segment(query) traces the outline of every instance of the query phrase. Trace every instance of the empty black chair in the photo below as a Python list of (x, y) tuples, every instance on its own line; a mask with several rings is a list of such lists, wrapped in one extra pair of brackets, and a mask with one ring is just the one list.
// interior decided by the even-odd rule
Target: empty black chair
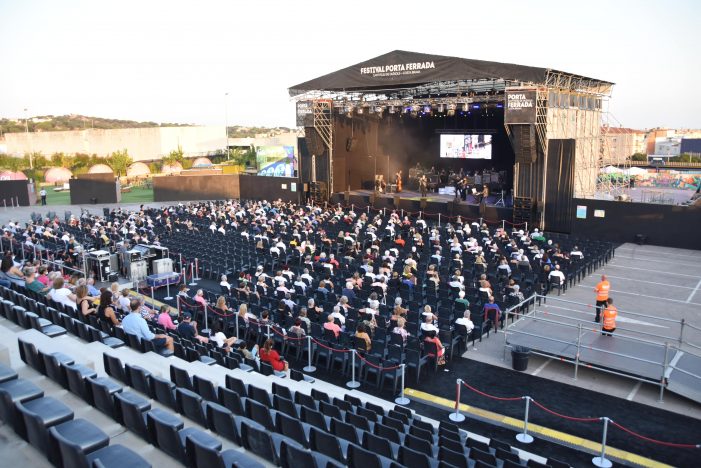
[(17, 402), (15, 405), (17, 412), (18, 419), (22, 418), (24, 431), (17, 431), (22, 435), (38, 450), (47, 453), (48, 441), (48, 430), (50, 427), (73, 419), (74, 413), (70, 408), (61, 402), (51, 397), (42, 397), (23, 402)]
[(59, 441), (68, 442), (74, 446), (72, 450), (80, 450), (84, 453), (90, 453), (108, 446), (109, 442), (109, 437), (95, 425), (84, 419), (76, 419), (53, 426), (49, 429), (49, 444), (47, 452), (49, 460), (56, 466), (68, 468), (72, 468), (73, 464), (63, 465), (63, 451), (59, 446)]
[(289, 400), (293, 400), (292, 392), (289, 387), (279, 384), (276, 382), (272, 382), (272, 394), (278, 396), (285, 398)]
[[(34, 344), (24, 341), (18, 337), (18, 341), (20, 356), (23, 362), (44, 375), (46, 374), (45, 365), (43, 360), (40, 356)], [(10, 378), (5, 380), (11, 380)]]
[(314, 388), (312, 388), (311, 391), (311, 395), (315, 400), (330, 403), (331, 401), (330, 397), (326, 393), (321, 391)]
[(243, 447), (253, 453), (274, 464), (279, 464), (278, 454), (277, 454), (272, 435), (261, 425), (253, 422), (245, 421), (241, 423), (241, 439)]
[(78, 444), (51, 428), (52, 434), (58, 445), (61, 455), (63, 466), (74, 468), (89, 468), (95, 466), (115, 468), (127, 466), (131, 468), (150, 468), (151, 464), (136, 453), (126, 447), (118, 444), (101, 448), (91, 452), (86, 451)]
[(439, 449), (439, 455), (438, 459), (458, 468), (468, 468), (468, 459), (464, 453), (465, 452), (457, 452), (441, 446)]
[(326, 420), (324, 416), (321, 412), (314, 410), (305, 406), (301, 406), (301, 415), (302, 421), (315, 427), (319, 428), (324, 431), (328, 431), (328, 426)]
[(280, 467), (285, 468), (308, 467), (313, 468), (318, 466), (312, 453), (311, 450), (301, 449), (286, 441), (282, 441), (280, 449)]
[(207, 444), (202, 442), (196, 437), (186, 436), (186, 450), (190, 463), (197, 468), (222, 468), (237, 467), (254, 468), (263, 468), (263, 465), (253, 459), (244, 453), (237, 450), (231, 449), (223, 451), (213, 448)]
[(192, 379), (193, 385), (195, 392), (199, 394), (204, 400), (216, 402), (218, 401), (218, 397), (217, 390), (215, 386), (210, 380), (200, 377), (197, 375), (193, 375)]
[(429, 431), (420, 428), (412, 424), (409, 428), (409, 434), (418, 438), (428, 441), (432, 446), (435, 440), (433, 434)]
[(142, 438), (148, 441), (149, 437), (146, 421), (146, 411), (150, 410), (151, 406), (150, 402), (136, 393), (123, 391), (114, 395), (118, 416), (117, 420), (131, 431), (135, 433)]
[(103, 353), (103, 364), (105, 371), (108, 375), (125, 384), (129, 384), (128, 383), (126, 372), (122, 364), (121, 360), (117, 357), (108, 355), (107, 353)]
[(360, 416), (348, 410), (345, 414), (345, 422), (346, 422), (352, 425), (356, 428), (365, 431), (370, 431), (370, 425), (368, 419), (362, 416)]
[(331, 418), (330, 429), (331, 433), (342, 439), (346, 440), (355, 444), (359, 444), (358, 435), (355, 428), (350, 424), (343, 422), (340, 420), (335, 418)]
[[(18, 427), (17, 422), (19, 419), (16, 414), (16, 410), (14, 404), (21, 402), (26, 402), (43, 396), (44, 394), (42, 390), (31, 382), (23, 379), (12, 379), (0, 384), (0, 418), (8, 424), (16, 428)], [(22, 434), (23, 423), (20, 423), (20, 434)]]
[(319, 404), (319, 411), (323, 413), (326, 417), (335, 418), (339, 420), (343, 420), (342, 414), (340, 409), (334, 405), (324, 401), (320, 399)]
[[(51, 323), (45, 319), (41, 319), (34, 313), (29, 312), (25, 314), (27, 318), (31, 327), (48, 336), (54, 338), (52, 337), (60, 336), (66, 334), (66, 329), (60, 326)], [(43, 320), (44, 323), (40, 322)]]
[(364, 417), (370, 421), (372, 422), (376, 422), (378, 421), (378, 417), (377, 413), (371, 410), (365, 408), (361, 406), (356, 406), (355, 410), (356, 414), (357, 414)]
[(317, 406), (316, 400), (309, 395), (301, 392), (297, 391), (294, 396), (295, 398), (294, 402), (300, 405), (308, 407), (308, 408), (316, 410)]
[(480, 450), (484, 452), (490, 453), (490, 448), (488, 444), (477, 440), (470, 437), (469, 436), (466, 440), (466, 446), (470, 448), (471, 449), (476, 449)]
[(379, 405), (366, 401), (364, 407), (365, 405), (365, 408), (375, 412), (376, 414), (380, 415), (384, 415), (385, 411), (383, 407)]
[(177, 409), (179, 413), (202, 426), (206, 426), (206, 418), (204, 412), (202, 397), (190, 390), (184, 388), (176, 387), (175, 394)]
[(222, 436), (235, 443), (240, 445), (240, 439), (235, 422), (234, 415), (230, 410), (225, 407), (213, 402), (206, 402), (205, 407), (207, 426), (210, 430)]
[(114, 349), (119, 348), (125, 345), (124, 341), (114, 337), (110, 336), (106, 333), (93, 327), (89, 327), (90, 339), (92, 342), (96, 341), (101, 343), (109, 347)]
[(187, 465), (188, 462), (185, 451), (185, 440), (188, 435), (197, 438), (201, 442), (217, 450), (221, 450), (221, 442), (204, 432), (196, 428), (192, 427), (183, 429), (183, 423), (181, 419), (170, 413), (157, 408), (147, 412), (147, 426), (152, 438), (152, 443), (165, 452), (175, 458), (182, 463)]
[(404, 465), (409, 468), (431, 468), (431, 461), (428, 456), (420, 452), (411, 449), (404, 446), (400, 446), (398, 456), (398, 462)]
[(86, 383), (86, 378), (91, 377), (96, 377), (97, 373), (92, 369), (86, 366), (79, 364), (72, 364), (63, 366), (65, 370), (69, 390), (80, 397), (88, 403), (92, 404), (91, 396)]
[(223, 406), (230, 410), (234, 415), (244, 416), (245, 414), (242, 398), (239, 394), (232, 390), (223, 387), (219, 387), (218, 391), (219, 397), (219, 403)]
[(247, 397), (248, 393), (245, 385), (243, 381), (229, 374), (226, 374), (225, 379), (225, 387), (236, 392), (242, 397)]
[(495, 455), (497, 459), (504, 461), (511, 461), (517, 464), (521, 464), (521, 460), (519, 456), (515, 453), (511, 452), (511, 450), (505, 450), (501, 448), (496, 448)]
[(415, 436), (410, 434), (406, 434), (404, 440), (404, 446), (416, 451), (426, 454), (428, 457), (433, 458), (434, 456), (432, 448), (433, 444), (424, 439)]
[(275, 426), (268, 407), (259, 403), (251, 398), (246, 400), (246, 409), (247, 417), (256, 422), (264, 426), (268, 431), (275, 431)]
[(138, 366), (133, 366), (129, 364), (125, 364), (124, 368), (127, 380), (127, 384), (135, 390), (155, 398), (150, 380), (151, 378), (151, 373), (145, 369)]
[(296, 406), (293, 401), (275, 394), (273, 398), (273, 405), (274, 409), (287, 415), (294, 418), (299, 418), (299, 413)]
[(529, 459), (525, 466), (529, 468), (551, 468), (551, 465), (550, 465), (546, 463), (541, 463), (536, 461), (532, 459)]
[(485, 451), (475, 448), (471, 448), (469, 452), (469, 458), (478, 462), (482, 462), (486, 464), (494, 466), (498, 466), (496, 457), (492, 454), (487, 451)]
[(440, 435), (438, 441), (438, 446), (443, 447), (455, 452), (464, 453), (465, 446), (462, 443), (458, 438), (457, 440)]
[(401, 444), (400, 433), (394, 428), (379, 423), (375, 423), (374, 428), (374, 434), (378, 436), (383, 437), (396, 444)]
[(511, 445), (505, 442), (501, 441), (497, 439), (491, 438), (489, 443), (489, 447), (494, 449), (501, 448), (502, 450), (509, 451), (509, 452), (512, 450)]
[(273, 407), (272, 406), (272, 402), (270, 398), (270, 394), (265, 390), (255, 386), (249, 384), (248, 388), (249, 398), (250, 398), (264, 405), (269, 408)]
[(349, 402), (345, 400), (334, 397), (332, 401), (332, 403), (340, 409), (344, 411), (349, 412), (353, 411), (353, 405)]
[(382, 418), (382, 424), (389, 427), (396, 429), (399, 433), (404, 433), (406, 428), (405, 427), (404, 423), (400, 420), (387, 416), (386, 416)]
[(404, 424), (406, 425), (410, 424), (410, 416), (407, 416), (405, 413), (397, 411), (393, 409), (387, 412), (387, 416), (400, 421)]
[(174, 383), (165, 379), (155, 376), (151, 376), (149, 380), (151, 388), (151, 397), (162, 404), (176, 411), (178, 410), (175, 398), (174, 393), (176, 387)]
[(38, 353), (44, 363), (46, 374), (49, 378), (66, 389), (68, 385), (65, 370), (58, 356), (52, 353), (50, 354), (39, 351)]
[(556, 459), (550, 458), (547, 459), (547, 464), (553, 468), (568, 468), (571, 466), (570, 464)]
[(362, 406), (362, 400), (359, 398), (355, 396), (347, 394), (345, 394), (344, 397), (344, 401), (346, 401), (353, 405), (353, 406), (360, 407)]
[(346, 458), (343, 453), (342, 442), (336, 437), (326, 432), (324, 432), (314, 427), (310, 428), (310, 444), (312, 449), (330, 457), (342, 463), (347, 463)]
[(348, 457), (348, 466), (351, 468), (382, 468), (383, 464), (378, 455), (372, 452), (351, 443), (348, 447), (347, 459)]
[(172, 382), (178, 387), (193, 391), (194, 391), (193, 385), (188, 371), (177, 367), (173, 365), (170, 365), (170, 377)]
[(122, 391), (123, 387), (118, 383), (108, 377), (88, 377), (86, 381), (91, 397), (92, 403), (95, 407), (113, 419), (117, 419), (117, 414), (114, 399), (114, 395)]
[(283, 435), (294, 440), (298, 443), (306, 448), (309, 448), (309, 441), (306, 435), (303, 424), (299, 420), (279, 412), (276, 415), (276, 430)]
[(369, 432), (364, 432), (363, 435), (362, 446), (369, 451), (390, 459), (394, 459), (395, 457), (392, 447), (392, 445), (389, 440), (383, 437), (375, 435)]

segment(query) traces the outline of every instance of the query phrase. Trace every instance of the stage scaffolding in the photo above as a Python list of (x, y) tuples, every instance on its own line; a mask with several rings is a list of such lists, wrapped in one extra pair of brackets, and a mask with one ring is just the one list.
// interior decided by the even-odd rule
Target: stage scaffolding
[(314, 128), (320, 137), (327, 149), (328, 153), (328, 187), (327, 194), (330, 195), (333, 189), (333, 102), (328, 99), (318, 99), (313, 101), (313, 123)]

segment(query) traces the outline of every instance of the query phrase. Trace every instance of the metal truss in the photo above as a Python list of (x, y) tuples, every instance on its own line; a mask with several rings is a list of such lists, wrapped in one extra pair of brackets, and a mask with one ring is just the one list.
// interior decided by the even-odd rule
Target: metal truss
[(329, 170), (328, 179), (329, 188), (326, 192), (329, 194), (333, 192), (333, 102), (328, 99), (318, 99), (313, 101), (313, 106), (314, 128), (324, 143), (328, 150), (328, 155), (329, 161), (328, 166)]

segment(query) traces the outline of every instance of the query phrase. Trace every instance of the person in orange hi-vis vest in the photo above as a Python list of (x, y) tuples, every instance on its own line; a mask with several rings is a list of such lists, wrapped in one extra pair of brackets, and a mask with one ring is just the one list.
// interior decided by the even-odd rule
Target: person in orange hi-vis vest
[(602, 316), (603, 321), (602, 326), (602, 335), (608, 336), (612, 336), (616, 328), (617, 308), (613, 304), (612, 298), (607, 298), (607, 304), (603, 311)]
[(600, 316), (603, 309), (607, 304), (607, 301), (609, 297), (610, 285), (609, 281), (607, 279), (606, 275), (601, 275), (601, 281), (595, 286), (594, 290), (596, 293), (596, 311), (595, 322), (598, 323), (600, 322)]

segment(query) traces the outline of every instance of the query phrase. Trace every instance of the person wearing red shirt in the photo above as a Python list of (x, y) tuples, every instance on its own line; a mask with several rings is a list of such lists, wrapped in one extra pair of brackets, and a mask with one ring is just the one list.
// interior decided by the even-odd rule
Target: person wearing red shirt
[(399, 236), (398, 234), (396, 241), (395, 239), (395, 244), (401, 247), (404, 247), (405, 245), (405, 241), (400, 234)]
[(269, 363), (275, 371), (282, 371), (286, 372), (288, 369), (288, 363), (284, 361), (277, 351), (273, 347), (273, 339), (267, 339), (259, 353), (260, 361)]
[(336, 324), (334, 320), (334, 316), (331, 314), (329, 314), (327, 321), (322, 328), (333, 331), (335, 337), (338, 338), (339, 335), (341, 330), (340, 326)]

